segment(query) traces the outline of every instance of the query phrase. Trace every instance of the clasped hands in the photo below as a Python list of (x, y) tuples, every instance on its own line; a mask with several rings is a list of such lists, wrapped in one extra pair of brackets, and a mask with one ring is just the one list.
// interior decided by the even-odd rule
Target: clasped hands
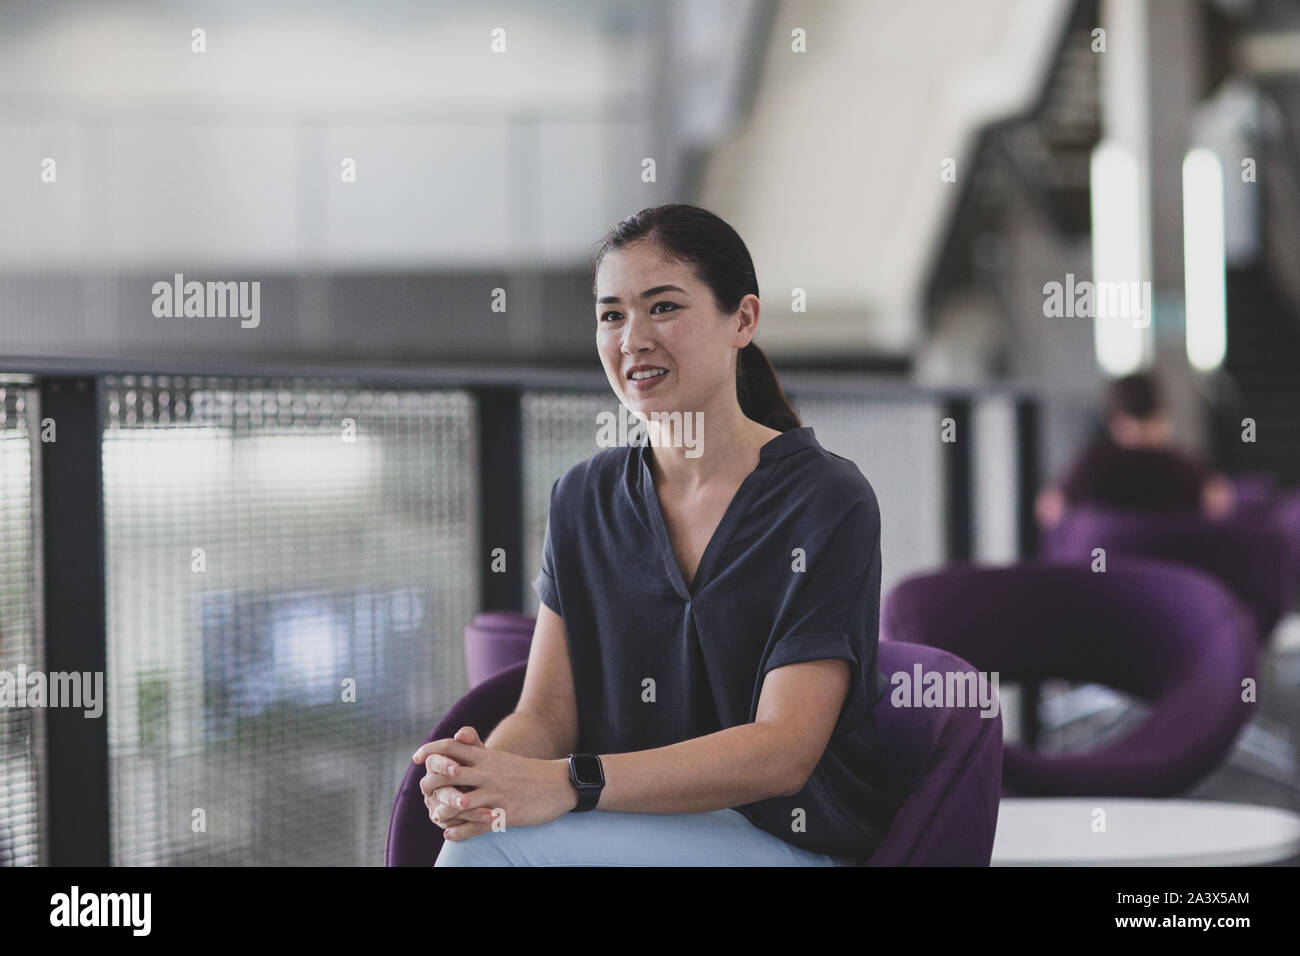
[(526, 757), (483, 745), (474, 727), (465, 726), (453, 736), (424, 744), (413, 754), (413, 762), (425, 764), (426, 774), (419, 783), (432, 821), (444, 830), (444, 839), (457, 842), (492, 830), (494, 817), (499, 811), (504, 827), (546, 824), (577, 806), (577, 792), (569, 781), (567, 761)]

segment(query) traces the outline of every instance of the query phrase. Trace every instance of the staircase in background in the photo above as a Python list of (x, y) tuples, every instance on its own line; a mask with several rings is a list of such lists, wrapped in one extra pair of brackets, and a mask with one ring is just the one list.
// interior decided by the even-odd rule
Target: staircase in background
[(952, 210), (949, 225), (932, 262), (924, 298), (924, 316), (927, 329), (932, 331), (938, 307), (946, 296), (989, 282), (978, 263), (987, 240), (1016, 227), (1006, 221), (1006, 212), (1012, 192), (1026, 196), (1062, 236), (1076, 239), (1087, 236), (1091, 228), (1089, 156), (1101, 136), (1098, 62), (1091, 48), (1091, 31), (1098, 21), (1098, 0), (1077, 0), (1057, 46), (1050, 71), (1034, 105), (1024, 114), (990, 124), (981, 130), (972, 151), (962, 191)]
[[(1227, 351), (1224, 369), (1235, 382), (1239, 395), (1230, 416), (1225, 416), (1218, 450), (1224, 467), (1231, 471), (1270, 474), (1285, 483), (1300, 482), (1300, 316), (1293, 302), (1279, 289), (1264, 266), (1227, 271)], [(1256, 443), (1241, 442), (1241, 418), (1252, 417), (1256, 424)]]
[[(1300, 207), (1300, 180), (1297, 144), (1288, 109), (1275, 111), (1282, 123), (1258, 129), (1252, 151), (1259, 162), (1261, 256), (1250, 266), (1228, 269), (1226, 278), (1227, 350), (1223, 370), (1235, 394), (1217, 410), (1216, 451), (1224, 468), (1231, 472), (1270, 474), (1284, 484), (1300, 482), (1300, 278), (1295, 267), (1300, 258), (1300, 222), (1295, 214)], [(1241, 442), (1241, 421), (1245, 416), (1256, 419), (1256, 440), (1253, 444)]]

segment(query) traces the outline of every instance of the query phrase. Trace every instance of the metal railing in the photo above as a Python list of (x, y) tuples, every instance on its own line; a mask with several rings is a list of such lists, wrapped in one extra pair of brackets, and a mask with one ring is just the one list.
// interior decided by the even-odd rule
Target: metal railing
[[(31, 564), (46, 672), (105, 672), (106, 720), (63, 709), (45, 709), (24, 747), (41, 772), (40, 835), (23, 860), (50, 864), (373, 863), (380, 859), (388, 806), (411, 748), (465, 688), (461, 631), (479, 609), (530, 609), (550, 486), (568, 467), (598, 451), (596, 412), (620, 407), (602, 373), (475, 367), (242, 366), (199, 360), (182, 369), (43, 359), (4, 361), (32, 401), (25, 426), (34, 479), (30, 484)], [(1032, 496), (1037, 482), (1037, 403), (1016, 389), (941, 390), (839, 376), (788, 374), (782, 387), (825, 448), (856, 461), (880, 497), (886, 584), (930, 566), (982, 557), (985, 505), (997, 521), (1012, 513), (1020, 555), (1033, 550)], [(340, 696), (340, 683), (352, 679), (355, 699)], [(53, 423), (56, 442), (34, 426)]]

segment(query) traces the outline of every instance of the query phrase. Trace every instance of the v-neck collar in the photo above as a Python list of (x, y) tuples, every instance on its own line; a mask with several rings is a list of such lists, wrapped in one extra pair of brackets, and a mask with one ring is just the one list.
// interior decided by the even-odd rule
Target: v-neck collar
[(649, 453), (652, 449), (648, 443), (634, 448), (641, 487), (641, 498), (645, 503), (656, 540), (675, 590), (687, 602), (694, 600), (711, 579), (715, 563), (757, 495), (771, 476), (773, 462), (817, 443), (812, 426), (804, 426), (783, 432), (761, 446), (758, 465), (745, 478), (733, 496), (702, 554), (690, 588), (686, 583), (669, 535), (650, 467)]

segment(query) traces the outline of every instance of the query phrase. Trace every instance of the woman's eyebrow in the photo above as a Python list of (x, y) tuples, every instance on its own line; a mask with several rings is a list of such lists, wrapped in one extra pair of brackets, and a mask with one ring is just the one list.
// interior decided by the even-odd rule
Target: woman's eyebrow
[[(640, 294), (640, 298), (647, 298), (668, 291), (675, 291), (686, 295), (685, 289), (669, 284), (653, 287)], [(620, 298), (616, 296), (604, 296), (597, 299), (599, 304), (621, 302)]]

